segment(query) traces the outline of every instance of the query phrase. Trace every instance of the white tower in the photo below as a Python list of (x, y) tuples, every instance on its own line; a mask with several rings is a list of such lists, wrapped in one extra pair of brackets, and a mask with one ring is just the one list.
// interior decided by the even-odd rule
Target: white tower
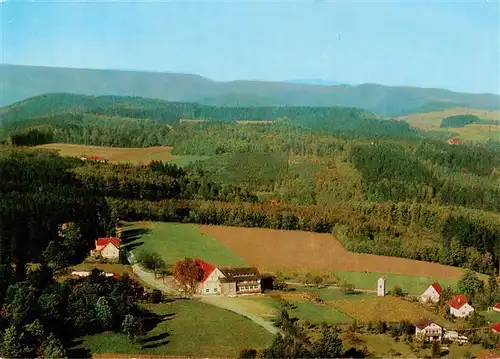
[(378, 296), (385, 296), (386, 292), (386, 280), (384, 277), (380, 277), (378, 280), (377, 293)]

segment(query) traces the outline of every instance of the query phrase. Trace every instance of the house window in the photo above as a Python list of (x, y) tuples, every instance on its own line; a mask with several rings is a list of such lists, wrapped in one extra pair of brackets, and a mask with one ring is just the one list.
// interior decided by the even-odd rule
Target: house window
[(209, 291), (208, 287), (206, 290), (207, 294)]
[(216, 288), (214, 288), (214, 292), (217, 292), (219, 290)]

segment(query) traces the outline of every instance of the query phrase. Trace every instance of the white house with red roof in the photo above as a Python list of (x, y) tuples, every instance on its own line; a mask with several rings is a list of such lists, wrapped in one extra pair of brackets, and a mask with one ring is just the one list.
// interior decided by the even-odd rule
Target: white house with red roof
[(490, 327), (491, 331), (498, 334), (499, 332), (500, 334), (500, 323), (498, 322), (493, 324)]
[(203, 274), (195, 294), (204, 295), (227, 295), (252, 294), (261, 292), (261, 277), (257, 269), (252, 267), (244, 268), (220, 268), (220, 269), (213, 265), (200, 259), (194, 259), (194, 263), (202, 270)]
[(115, 237), (105, 237), (99, 238), (95, 241), (95, 248), (91, 252), (91, 256), (99, 255), (107, 259), (118, 259), (120, 251), (120, 239)]
[(500, 302), (497, 302), (492, 308), (492, 310), (496, 312), (500, 312)]
[(437, 303), (439, 300), (442, 293), (442, 289), (438, 282), (433, 282), (419, 297), (419, 299), (424, 302), (432, 302)]
[(215, 266), (211, 264), (200, 259), (194, 259), (195, 264), (202, 270), (203, 274), (198, 286), (197, 290), (197, 294), (205, 295), (209, 295), (214, 294), (216, 295), (220, 293), (220, 285), (219, 278), (223, 276), (222, 272)]
[(450, 314), (454, 315), (455, 317), (462, 318), (466, 317), (471, 314), (474, 310), (474, 309), (468, 302), (468, 300), (466, 296), (462, 294), (459, 294), (454, 296), (448, 301), (448, 305), (450, 308)]

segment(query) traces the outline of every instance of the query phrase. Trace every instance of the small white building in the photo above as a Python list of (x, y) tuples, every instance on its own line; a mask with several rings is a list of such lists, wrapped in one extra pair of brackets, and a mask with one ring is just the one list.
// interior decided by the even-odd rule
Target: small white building
[(438, 282), (433, 282), (419, 297), (419, 299), (423, 302), (432, 302), (437, 303), (439, 300), (442, 293), (442, 289)]
[(415, 336), (419, 339), (425, 341), (441, 341), (443, 329), (438, 325), (429, 319), (422, 319), (414, 323), (415, 327)]
[(380, 296), (385, 296), (386, 292), (386, 280), (384, 277), (380, 277), (378, 280), (377, 287), (377, 295)]
[(458, 294), (453, 297), (448, 301), (448, 305), (450, 308), (450, 314), (451, 314), (458, 318), (464, 318), (470, 315), (474, 310), (474, 309), (469, 303), (468, 305), (468, 300), (465, 295), (461, 294)]
[[(74, 276), (81, 277), (85, 277), (89, 276), (91, 272), (89, 271), (72, 271), (71, 275), (72, 274)], [(109, 273), (105, 272), (107, 273), (103, 273), (105, 277), (113, 277), (117, 275), (113, 273)]]
[(465, 336), (461, 335), (456, 331), (445, 331), (444, 335), (443, 333), (443, 338), (455, 342), (463, 344), (468, 342), (468, 338)]

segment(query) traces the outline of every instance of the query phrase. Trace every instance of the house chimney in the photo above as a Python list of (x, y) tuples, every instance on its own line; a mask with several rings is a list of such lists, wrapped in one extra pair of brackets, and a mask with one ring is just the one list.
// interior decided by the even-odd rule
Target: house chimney
[(461, 298), (459, 296), (458, 301), (459, 304), (461, 302)]

